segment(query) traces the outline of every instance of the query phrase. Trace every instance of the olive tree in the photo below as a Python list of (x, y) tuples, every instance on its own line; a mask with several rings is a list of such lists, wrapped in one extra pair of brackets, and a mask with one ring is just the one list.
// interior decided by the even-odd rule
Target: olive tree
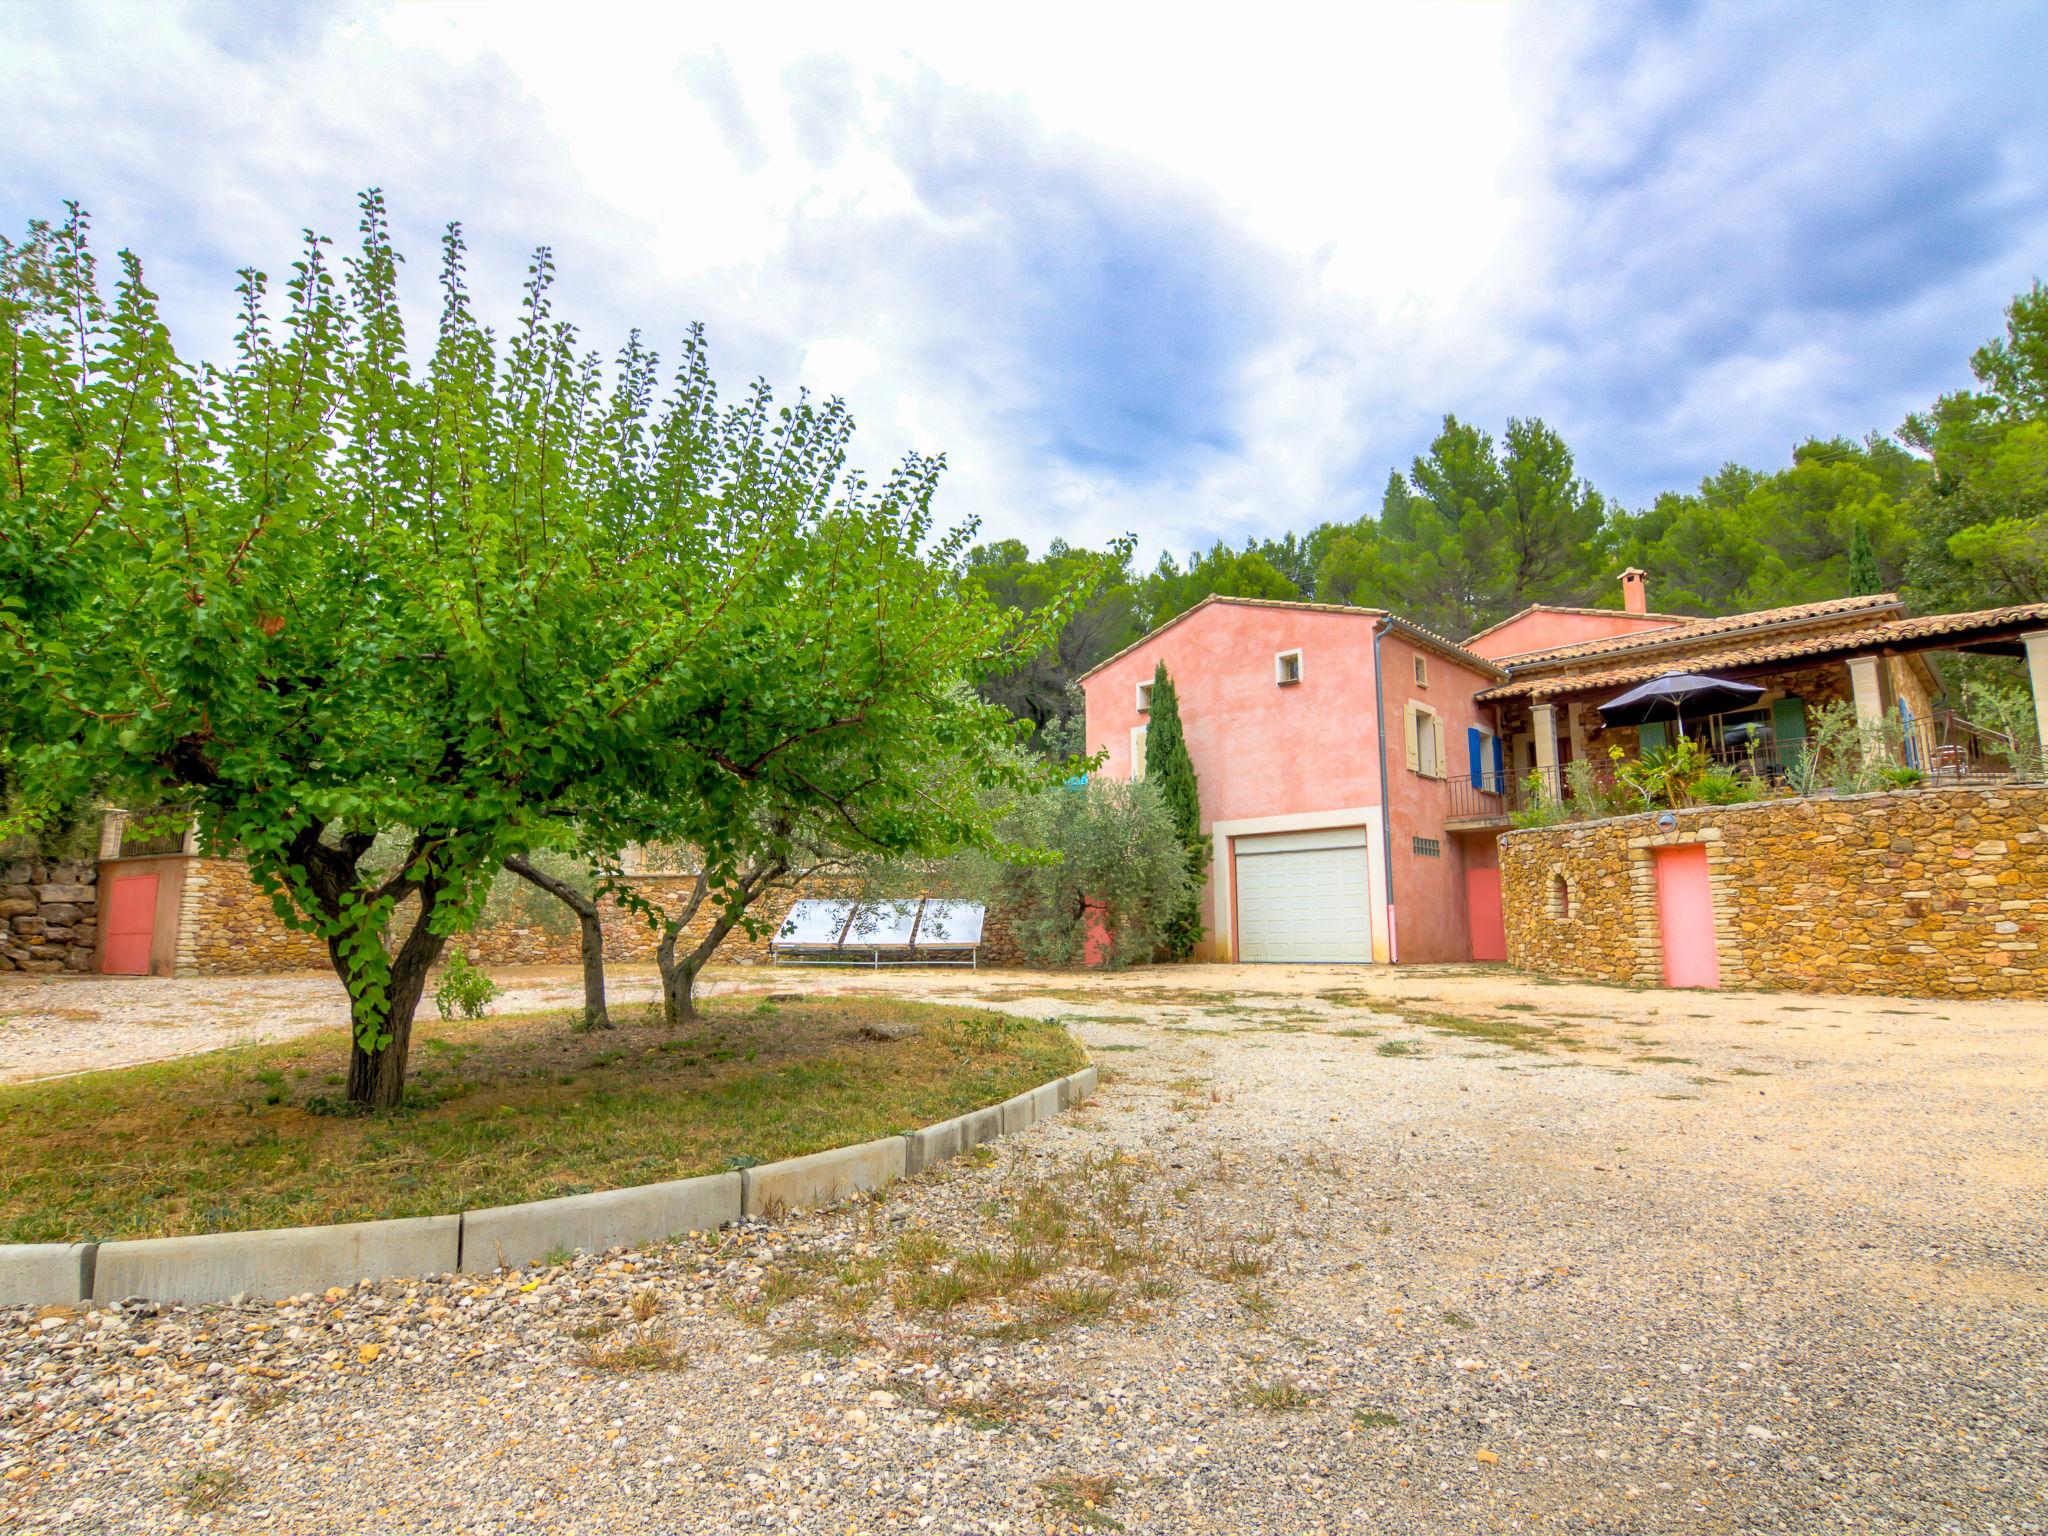
[[(877, 489), (843, 469), (852, 424), (839, 401), (776, 406), (764, 384), (721, 407), (699, 332), (690, 332), (665, 389), (657, 356), (632, 336), (608, 369), (552, 311), (552, 258), (535, 254), (516, 324), (501, 338), (475, 315), (457, 227), (444, 238), (439, 325), (423, 356), (409, 349), (382, 198), (365, 194), (357, 249), (339, 265), (311, 234), (279, 295), (256, 269), (242, 272), (234, 358), (216, 366), (179, 356), (133, 254), (103, 287), (79, 211), (0, 245), (0, 748), (34, 815), (91, 785), (127, 804), (191, 804), (208, 847), (239, 853), (286, 923), (321, 936), (351, 1002), (350, 1100), (374, 1108), (401, 1102), (413, 1018), (431, 963), (476, 913), (503, 862), (543, 847), (611, 850), (675, 825), (706, 853), (710, 883), (730, 888), (741, 860), (729, 820), (769, 791), (823, 807), (880, 845), (992, 844), (994, 830), (965, 803), (873, 796), (916, 777), (891, 732), (964, 671), (989, 668), (1066, 616), (1062, 604), (1027, 622), (963, 601), (949, 572), (965, 535), (932, 539), (929, 502), (939, 463), (913, 459)], [(958, 747), (995, 781), (1022, 782), (1010, 726), (975, 708), (945, 706), (906, 740), (917, 752)], [(403, 845), (393, 865), (367, 857), (394, 830)]]

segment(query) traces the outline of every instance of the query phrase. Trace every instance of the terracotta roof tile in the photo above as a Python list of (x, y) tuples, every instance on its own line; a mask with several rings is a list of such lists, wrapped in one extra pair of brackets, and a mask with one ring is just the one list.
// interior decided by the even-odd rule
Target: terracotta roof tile
[(1679, 669), (1705, 673), (1841, 652), (1866, 650), (1907, 641), (1968, 634), (2037, 622), (2048, 628), (2048, 602), (1954, 614), (1928, 615), (1857, 626), (1846, 626), (1776, 639), (1764, 639), (1597, 671), (1559, 671), (1531, 677), (1517, 676), (1506, 684), (1479, 692), (1477, 699), (1539, 698), (1630, 685)]
[(1902, 608), (1899, 598), (1893, 594), (1874, 594), (1750, 612), (1716, 618), (1694, 620), (1686, 624), (1599, 639), (1501, 658), (1511, 672), (1563, 664), (1584, 658), (1676, 647), (1691, 647), (1722, 636)]
[(1595, 617), (1621, 617), (1657, 621), (1667, 626), (1688, 625), (1700, 622), (1697, 616), (1669, 614), (1658, 612), (1632, 612), (1624, 608), (1600, 608), (1534, 603), (1468, 637), (1462, 644), (1469, 645), (1531, 614), (1550, 613)]

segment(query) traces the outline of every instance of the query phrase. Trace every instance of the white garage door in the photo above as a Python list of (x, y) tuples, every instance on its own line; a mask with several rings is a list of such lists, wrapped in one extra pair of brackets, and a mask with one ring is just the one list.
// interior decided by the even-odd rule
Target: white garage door
[(1366, 962), (1373, 960), (1369, 897), (1369, 853), (1364, 828), (1238, 838), (1234, 844), (1240, 956), (1243, 961)]

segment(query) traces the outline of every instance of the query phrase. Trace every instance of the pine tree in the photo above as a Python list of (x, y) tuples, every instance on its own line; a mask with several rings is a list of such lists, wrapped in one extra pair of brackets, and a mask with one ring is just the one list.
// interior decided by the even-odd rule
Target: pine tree
[(1848, 560), (1850, 595), (1857, 596), (1875, 595), (1885, 590), (1883, 578), (1879, 570), (1873, 545), (1868, 532), (1863, 524), (1857, 523), (1853, 529), (1847, 553)]
[(1170, 959), (1188, 959), (1202, 935), (1201, 894), (1210, 858), (1209, 840), (1200, 830), (1199, 790), (1192, 761), (1188, 753), (1174, 686), (1163, 662), (1156, 669), (1152, 688), (1145, 751), (1145, 776), (1164, 799), (1186, 852), (1191, 882), (1186, 900), (1169, 916), (1164, 926), (1164, 943)]

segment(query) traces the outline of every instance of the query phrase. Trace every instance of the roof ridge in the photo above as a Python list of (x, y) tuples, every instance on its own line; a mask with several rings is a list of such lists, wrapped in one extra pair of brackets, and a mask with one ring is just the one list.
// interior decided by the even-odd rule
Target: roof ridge
[(1671, 614), (1653, 611), (1637, 612), (1625, 609), (1552, 604), (1534, 602), (1512, 614), (1470, 635), (1461, 644), (1468, 645), (1531, 614), (1540, 612), (1602, 617), (1612, 616), (1661, 620), (1674, 624), (1701, 623), (1700, 616)]
[(1823, 600), (1695, 620), (1688, 624), (1601, 638), (1500, 658), (1500, 663), (1510, 671), (1626, 652), (1678, 645), (1782, 625), (1887, 609), (1902, 610), (1904, 605), (1895, 592)]

